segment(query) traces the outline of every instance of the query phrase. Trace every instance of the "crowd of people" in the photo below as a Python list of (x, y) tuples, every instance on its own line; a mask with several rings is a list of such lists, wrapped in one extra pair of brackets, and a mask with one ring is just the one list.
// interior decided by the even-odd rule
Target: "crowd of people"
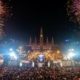
[(6, 67), (0, 67), (0, 80), (80, 80), (80, 69), (78, 68), (75, 69), (74, 67), (74, 69), (70, 68), (56, 68), (42, 67), (38, 68), (38, 67), (31, 68), (21, 67), (23, 68), (19, 67), (11, 67), (13, 66), (9, 67), (10, 66)]

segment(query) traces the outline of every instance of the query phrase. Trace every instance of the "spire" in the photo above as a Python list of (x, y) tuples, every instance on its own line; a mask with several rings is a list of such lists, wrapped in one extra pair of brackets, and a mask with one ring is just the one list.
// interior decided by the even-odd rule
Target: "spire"
[(48, 46), (49, 41), (47, 36), (46, 43)]
[(30, 46), (32, 43), (32, 39), (30, 35), (29, 44)]
[(42, 50), (43, 47), (43, 29), (41, 27), (40, 34), (40, 46)]
[(54, 43), (54, 40), (52, 36), (52, 43), (51, 43), (53, 47)]
[(40, 34), (40, 38), (43, 38), (43, 29), (41, 27)]
[(35, 44), (37, 44), (37, 40), (35, 36)]
[(52, 36), (51, 48), (53, 51), (54, 45), (54, 40)]

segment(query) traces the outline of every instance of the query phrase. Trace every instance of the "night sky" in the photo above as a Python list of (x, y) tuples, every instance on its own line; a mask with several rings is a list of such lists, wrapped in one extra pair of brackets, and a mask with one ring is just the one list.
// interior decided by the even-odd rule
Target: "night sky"
[(77, 24), (76, 26), (73, 22), (69, 21), (69, 17), (67, 15), (66, 8), (66, 4), (67, 0), (55, 0), (52, 2), (29, 2), (26, 0), (10, 0), (10, 1), (8, 0), (7, 3), (11, 6), (13, 7), (12, 10), (13, 15), (8, 21), (6, 25), (6, 32), (9, 38), (10, 37), (14, 39), (26, 40), (26, 41), (28, 40), (30, 36), (39, 38), (39, 34), (41, 26), (43, 27), (44, 35), (45, 39), (48, 36), (50, 40), (51, 36), (53, 36), (55, 41), (58, 42), (64, 42), (64, 40), (73, 38), (74, 40), (76, 37), (75, 35), (77, 34), (76, 29), (77, 31)]

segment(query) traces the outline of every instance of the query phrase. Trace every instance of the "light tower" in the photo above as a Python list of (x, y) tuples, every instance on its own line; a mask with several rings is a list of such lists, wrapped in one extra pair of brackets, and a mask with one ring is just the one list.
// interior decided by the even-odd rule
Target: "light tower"
[(43, 29), (41, 27), (40, 34), (40, 48), (42, 51), (43, 47), (43, 38), (44, 40), (43, 35)]

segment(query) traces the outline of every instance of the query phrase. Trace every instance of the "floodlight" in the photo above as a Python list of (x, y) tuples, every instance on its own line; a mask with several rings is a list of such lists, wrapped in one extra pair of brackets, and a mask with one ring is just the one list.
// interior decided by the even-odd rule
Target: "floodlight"
[(15, 52), (10, 52), (10, 54), (9, 54), (11, 58), (17, 60), (17, 56)]

